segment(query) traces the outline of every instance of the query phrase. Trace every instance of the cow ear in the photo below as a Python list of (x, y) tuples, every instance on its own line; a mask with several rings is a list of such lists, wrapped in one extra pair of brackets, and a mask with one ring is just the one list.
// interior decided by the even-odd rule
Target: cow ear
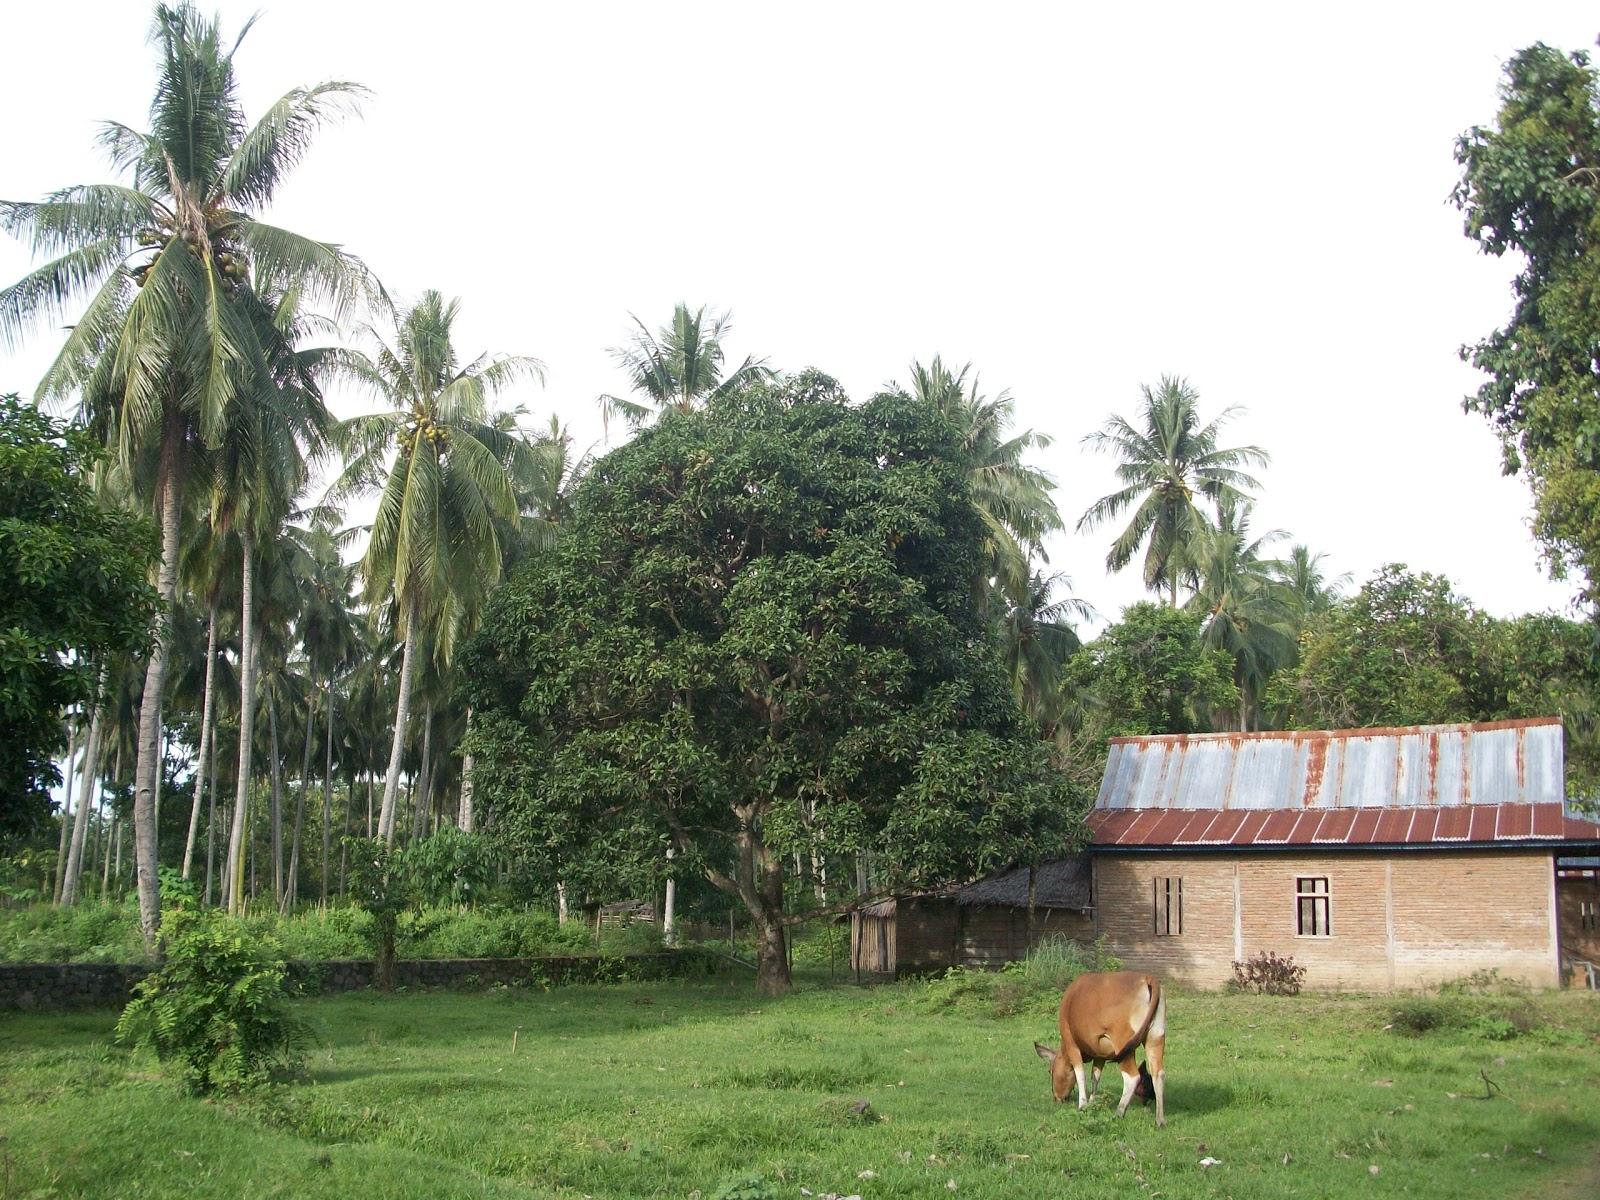
[(1052, 1065), (1057, 1057), (1057, 1051), (1047, 1046), (1036, 1042), (1034, 1048), (1039, 1057), (1047, 1063)]

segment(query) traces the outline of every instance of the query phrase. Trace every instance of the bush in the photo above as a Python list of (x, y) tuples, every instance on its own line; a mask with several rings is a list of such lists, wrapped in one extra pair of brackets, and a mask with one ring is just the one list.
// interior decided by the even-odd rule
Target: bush
[(1390, 1022), (1396, 1032), (1410, 1036), (1418, 1036), (1437, 1030), (1457, 1030), (1487, 1041), (1507, 1041), (1528, 1031), (1533, 1021), (1527, 1006), (1470, 994), (1450, 984), (1440, 986), (1438, 995), (1409, 996), (1398, 1001), (1391, 1010)]
[(288, 1012), (284, 987), (284, 968), (276, 941), (253, 934), (243, 924), (218, 914), (179, 909), (168, 915), (163, 934), (164, 964), (139, 984), (116, 1026), (117, 1040), (153, 1046), (161, 1063), (176, 1071), (190, 1092), (237, 1091), (267, 1081), (273, 1074), (299, 1067), (299, 1051), (308, 1039), (304, 1026)]
[(1302, 965), (1295, 965), (1292, 956), (1279, 957), (1274, 951), (1263, 951), (1242, 962), (1236, 961), (1232, 964), (1233, 973), (1232, 990), (1269, 995), (1297, 995), (1300, 991), (1308, 969)]
[(144, 962), (147, 956), (139, 930), (136, 909), (129, 904), (84, 903), (64, 908), (43, 904), (15, 910), (0, 910), (0, 962)]

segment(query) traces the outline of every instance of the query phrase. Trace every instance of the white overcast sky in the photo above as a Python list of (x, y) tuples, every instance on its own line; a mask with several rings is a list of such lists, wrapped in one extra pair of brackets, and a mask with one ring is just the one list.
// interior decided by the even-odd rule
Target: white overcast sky
[[(1500, 474), (1498, 448), (1484, 421), (1459, 409), (1477, 379), (1456, 352), (1504, 320), (1513, 265), (1479, 256), (1450, 204), (1455, 136), (1494, 117), (1501, 63), (1535, 39), (1566, 49), (1593, 47), (1600, 15), (1588, 4), (1160, 5), (432, 3), (252, 0), (218, 5), (228, 31), (263, 10), (236, 61), (251, 118), (289, 87), (342, 77), (373, 89), (361, 118), (324, 134), (267, 217), (360, 253), (401, 298), (431, 286), (463, 299), (460, 349), (533, 353), (549, 365), (548, 386), (520, 398), (598, 439), (594, 396), (624, 386), (606, 350), (625, 338), (630, 311), (656, 326), (679, 299), (734, 311), (730, 355), (766, 354), (776, 367), (821, 367), (862, 398), (920, 357), (976, 363), (988, 390), (1011, 389), (1022, 422), (1056, 438), (1044, 458), (1069, 521), (1113, 485), (1111, 465), (1078, 445), (1111, 411), (1134, 412), (1141, 384), (1169, 372), (1190, 377), (1209, 411), (1244, 405), (1230, 438), (1270, 449), (1257, 527), (1282, 527), (1361, 579), (1386, 560), (1441, 572), (1494, 613), (1565, 607), (1572, 589), (1547, 581), (1527, 529), (1527, 491)], [(0, 198), (23, 199), (109, 175), (92, 138), (103, 117), (143, 126), (154, 76), (144, 2), (76, 2), (8, 10), (0, 66), (9, 101), (0, 126)], [(1104, 614), (1141, 596), (1136, 572), (1105, 576), (1107, 533), (1055, 539), (1051, 559)], [(0, 359), (0, 390), (31, 391), (59, 336), (43, 329), (17, 355)], [(18, 278), (31, 262), (17, 243), (0, 238), (0, 278)]]

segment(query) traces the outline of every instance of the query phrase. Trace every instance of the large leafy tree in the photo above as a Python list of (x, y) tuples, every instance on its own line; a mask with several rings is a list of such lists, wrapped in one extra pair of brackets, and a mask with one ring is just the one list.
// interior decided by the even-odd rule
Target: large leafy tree
[(1117, 414), (1083, 440), (1088, 447), (1117, 457), (1116, 474), (1122, 487), (1093, 503), (1077, 523), (1078, 532), (1088, 532), (1131, 511), (1129, 521), (1114, 541), (1106, 557), (1107, 570), (1120, 571), (1132, 562), (1142, 545), (1145, 549), (1142, 573), (1145, 586), (1154, 592), (1167, 591), (1171, 607), (1177, 607), (1179, 585), (1195, 579), (1197, 549), (1211, 522), (1199, 499), (1203, 497), (1215, 503), (1236, 502), (1259, 483), (1244, 469), (1267, 464), (1267, 453), (1254, 445), (1230, 448), (1219, 445), (1222, 428), (1239, 410), (1231, 406), (1210, 422), (1201, 423), (1196, 390), (1184, 379), (1164, 376), (1157, 387), (1142, 386), (1143, 403), (1137, 425)]
[(1489, 419), (1502, 438), (1506, 471), (1525, 471), (1535, 496), (1534, 530), (1557, 576), (1573, 568), (1583, 573), (1590, 601), (1600, 599), (1600, 77), (1585, 52), (1567, 54), (1539, 43), (1516, 54), (1505, 67), (1499, 114), (1493, 126), (1471, 128), (1458, 141), (1456, 155), (1463, 173), (1454, 198), (1466, 215), (1466, 232), (1488, 255), (1518, 254), (1523, 265), (1513, 284), (1514, 307), (1505, 325), (1462, 353), (1489, 378), (1465, 404)]
[(1105, 737), (1199, 732), (1207, 730), (1209, 713), (1238, 706), (1238, 688), (1233, 679), (1233, 663), (1227, 651), (1202, 644), (1200, 615), (1144, 601), (1128, 607), (1118, 621), (1080, 649), (1068, 663), (1062, 685), (1081, 713), (1072, 741), (1090, 753), (1103, 755)]
[(540, 469), (528, 440), (492, 417), (490, 398), (518, 379), (542, 377), (542, 365), (527, 356), (482, 356), (462, 364), (452, 340), (460, 303), (430, 290), (397, 318), (392, 342), (369, 330), (376, 347), (374, 356), (350, 355), (343, 362), (351, 376), (378, 394), (389, 409), (343, 422), (340, 434), (350, 459), (330, 498), (376, 492), (379, 498), (362, 567), (370, 601), (393, 606), (395, 629), (404, 649), (378, 837), (392, 843), (396, 802), (420, 646), (425, 640), (446, 657), (457, 634), (470, 623), (502, 573), (501, 527), (520, 518), (515, 480), (536, 477)]
[[(342, 301), (366, 284), (358, 263), (335, 247), (260, 221), (258, 215), (326, 120), (345, 111), (360, 89), (336, 81), (288, 92), (251, 126), (238, 100), (233, 58), (238, 47), (190, 5), (157, 5), (151, 38), (158, 57), (158, 78), (147, 131), (108, 121), (101, 138), (121, 181), (66, 188), (37, 203), (0, 202), (0, 224), (51, 260), (0, 293), (0, 335), (11, 341), (36, 321), (80, 312), (38, 390), (39, 399), (76, 394), (109, 410), (101, 420), (143, 498), (158, 515), (162, 535), (158, 590), (166, 612), (175, 605), (184, 490), (204, 453), (222, 443), (234, 403), (267, 368), (267, 353), (245, 300), (257, 286), (300, 284)], [(168, 664), (169, 636), (163, 620), (156, 627), (145, 673), (138, 736), (133, 819), (142, 929), (152, 948), (159, 925), (155, 815), (160, 763), (159, 714)]]
[(627, 346), (615, 348), (611, 354), (628, 377), (634, 399), (607, 394), (598, 398), (602, 416), (607, 423), (615, 415), (634, 427), (641, 425), (669, 410), (685, 411), (772, 375), (765, 362), (747, 356), (732, 373), (725, 372), (723, 341), (730, 328), (730, 313), (708, 313), (705, 305), (692, 311), (682, 302), (676, 305), (670, 323), (653, 334), (638, 317), (632, 317), (636, 329)]
[(65, 745), (61, 716), (68, 708), (95, 708), (101, 670), (111, 658), (141, 649), (156, 601), (147, 576), (155, 555), (155, 531), (136, 514), (102, 504), (93, 492), (87, 475), (101, 455), (81, 430), (68, 430), (11, 394), (0, 398), (0, 745), (0, 843), (38, 826), (49, 811), (49, 788), (60, 780), (52, 759)]
[(1060, 852), (1071, 843), (1069, 796), (1006, 686), (987, 622), (971, 602), (971, 580), (984, 556), (985, 525), (969, 499), (964, 456), (951, 424), (909, 397), (888, 394), (856, 407), (826, 378), (813, 374), (716, 398), (702, 410), (674, 413), (598, 463), (581, 485), (555, 553), (533, 561), (496, 594), (465, 671), (478, 717), (472, 742), (504, 835), (553, 862), (593, 862), (621, 851), (625, 864), (665, 837), (683, 870), (699, 873), (746, 909), (758, 934), (758, 985), (770, 994), (787, 988), (785, 860), (822, 827), (836, 853), (870, 849), (886, 883), (937, 883)]

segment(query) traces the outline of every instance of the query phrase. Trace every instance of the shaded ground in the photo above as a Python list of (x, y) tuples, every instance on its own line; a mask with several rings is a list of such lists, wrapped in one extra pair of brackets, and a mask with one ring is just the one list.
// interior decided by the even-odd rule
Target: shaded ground
[[(1033, 1039), (1054, 1040), (1050, 997), (1037, 997), (1023, 1014), (998, 1019), (979, 1006), (940, 1009), (930, 987), (803, 989), (778, 1002), (758, 1000), (742, 977), (720, 981), (469, 994), (353, 995), (304, 1003), (323, 1040), (310, 1057), (311, 1080), (247, 1102), (210, 1103), (182, 1097), (145, 1056), (106, 1047), (113, 1015), (9, 1018), (0, 1024), (0, 1148), (6, 1196), (362, 1197), (711, 1196), (731, 1176), (760, 1174), (778, 1197), (831, 1191), (885, 1197), (971, 1196), (1592, 1196), (1600, 1170), (1600, 1006), (1591, 994), (1517, 1000), (1526, 1032), (1433, 1031), (1414, 1039), (1386, 1029), (1394, 1004), (1381, 998), (1261, 998), (1173, 993), (1169, 1002), (1168, 1129), (1158, 1131), (1148, 1109), (1117, 1122), (1105, 1097), (1086, 1113), (1052, 1105)], [(851, 1112), (855, 1100), (869, 1100), (874, 1121)], [(1483, 1070), (1501, 1090), (1484, 1102)]]

